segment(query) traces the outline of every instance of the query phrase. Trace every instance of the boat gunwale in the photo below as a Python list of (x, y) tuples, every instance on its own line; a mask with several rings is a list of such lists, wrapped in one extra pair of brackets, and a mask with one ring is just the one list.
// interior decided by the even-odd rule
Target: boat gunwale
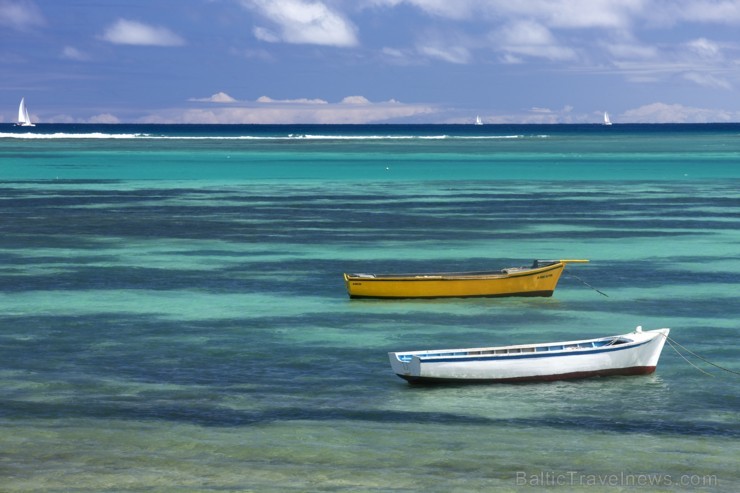
[[(516, 359), (594, 354), (635, 348), (651, 342), (657, 337), (668, 335), (663, 331), (671, 329), (663, 328), (640, 332), (634, 332), (626, 334), (580, 340), (517, 345), (468, 348), (429, 350), (390, 352), (400, 361), (399, 355), (417, 357), (421, 363), (456, 362), (467, 361), (482, 361), (496, 359)], [(629, 341), (613, 345), (606, 344), (602, 346), (596, 346), (589, 348), (576, 347), (581, 344), (605, 341), (616, 341), (620, 339), (625, 339)], [(530, 352), (498, 354), (470, 354), (471, 352), (496, 351), (510, 350), (512, 349), (534, 349)], [(563, 349), (551, 351), (536, 351), (537, 347), (552, 347), (555, 346), (563, 346)], [(639, 334), (644, 336), (637, 339), (629, 338)], [(468, 353), (455, 355), (454, 353)]]
[(396, 274), (344, 274), (345, 280), (368, 282), (382, 282), (386, 281), (399, 282), (451, 281), (466, 280), (494, 280), (505, 279), (515, 277), (524, 277), (543, 273), (562, 268), (566, 265), (562, 261), (557, 263), (541, 267), (533, 268), (523, 268), (517, 267), (518, 271), (510, 272), (506, 272), (507, 269), (516, 269), (512, 267), (496, 271), (464, 272), (444, 272)]
[(642, 341), (632, 341), (618, 345), (587, 348), (565, 348), (553, 351), (536, 351), (524, 353), (496, 354), (485, 355), (435, 356), (424, 357), (419, 355), (413, 355), (413, 357), (418, 357), (421, 363), (433, 363), (456, 362), (503, 360), (543, 358), (550, 357), (582, 356), (633, 349), (652, 342), (654, 338)]

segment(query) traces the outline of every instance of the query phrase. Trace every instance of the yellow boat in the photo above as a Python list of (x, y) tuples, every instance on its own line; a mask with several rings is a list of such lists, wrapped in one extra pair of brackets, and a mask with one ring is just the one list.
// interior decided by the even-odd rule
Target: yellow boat
[(506, 268), (499, 271), (408, 274), (344, 274), (345, 283), (350, 298), (426, 298), (459, 297), (552, 296), (559, 279), (567, 263), (585, 263), (589, 260), (574, 260), (535, 260), (531, 267), (518, 267)]

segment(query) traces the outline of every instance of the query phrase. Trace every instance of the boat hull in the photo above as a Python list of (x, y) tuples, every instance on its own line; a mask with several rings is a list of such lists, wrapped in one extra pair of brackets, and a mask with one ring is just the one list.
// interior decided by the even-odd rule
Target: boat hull
[(620, 336), (612, 336), (623, 341), (615, 345), (603, 343), (604, 339), (497, 348), (479, 348), (459, 350), (421, 351), (402, 353), (388, 353), (392, 368), (398, 376), (412, 383), (501, 383), (562, 380), (601, 376), (650, 374), (655, 371), (663, 347), (670, 329), (659, 329), (645, 332), (640, 330)]
[(548, 297), (552, 296), (566, 263), (559, 262), (552, 265), (509, 273), (502, 272), (476, 273), (450, 273), (407, 275), (392, 276), (388, 275), (370, 277), (370, 276), (344, 274), (345, 283), (349, 296), (354, 299), (369, 298), (431, 298), (454, 297), (496, 297), (515, 296)]
[(655, 372), (657, 366), (649, 366), (645, 367), (637, 367), (608, 369), (588, 371), (572, 372), (548, 375), (536, 375), (516, 377), (467, 379), (453, 378), (425, 377), (416, 377), (408, 375), (399, 374), (398, 376), (413, 384), (476, 384), (546, 382), (575, 379), (580, 379), (600, 377), (648, 375)]

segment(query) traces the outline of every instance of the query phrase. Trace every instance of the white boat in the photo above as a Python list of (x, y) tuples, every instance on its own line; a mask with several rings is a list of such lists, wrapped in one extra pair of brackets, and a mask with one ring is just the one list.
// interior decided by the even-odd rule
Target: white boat
[(18, 120), (16, 125), (21, 126), (31, 126), (31, 127), (35, 126), (31, 121), (28, 110), (25, 104), (24, 98), (22, 98), (19, 106), (18, 115)]
[(604, 120), (604, 125), (612, 125), (608, 112), (604, 112), (603, 118)]
[(476, 116), (476, 117), (475, 125), (483, 125), (483, 124), (482, 120), (480, 116)]
[(535, 381), (549, 381), (599, 376), (648, 374), (654, 372), (670, 329), (666, 328), (644, 331), (638, 326), (635, 331), (627, 334), (575, 341), (479, 348), (430, 350), (388, 353), (392, 369), (400, 377), (412, 383), (485, 383)]

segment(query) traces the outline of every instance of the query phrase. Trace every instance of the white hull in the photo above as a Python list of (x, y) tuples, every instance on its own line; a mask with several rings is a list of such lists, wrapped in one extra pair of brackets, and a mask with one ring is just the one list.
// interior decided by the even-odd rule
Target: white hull
[(511, 382), (520, 381), (555, 380), (596, 376), (645, 374), (654, 372), (669, 332), (667, 328), (643, 332), (640, 327), (634, 332), (623, 335), (577, 341), (499, 347), (399, 352), (388, 353), (393, 371), (399, 376), (411, 382)]

